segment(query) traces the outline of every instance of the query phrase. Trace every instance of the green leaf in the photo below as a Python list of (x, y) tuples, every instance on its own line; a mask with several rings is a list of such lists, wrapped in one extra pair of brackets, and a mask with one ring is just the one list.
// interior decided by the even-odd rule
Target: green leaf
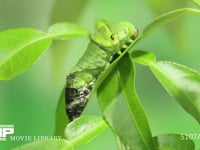
[(82, 116), (76, 119), (72, 122), (67, 125), (65, 132), (66, 138), (72, 143), (77, 144), (81, 144), (85, 143), (89, 141), (96, 136), (102, 132), (106, 127), (107, 129), (107, 124), (105, 122), (101, 117), (87, 116)]
[(48, 48), (51, 43), (51, 39), (48, 38), (45, 33), (42, 32), (37, 30), (31, 29), (15, 29), (11, 30), (8, 30), (0, 33), (0, 80), (8, 80), (12, 78), (18, 74), (24, 71), (32, 65), (41, 55), (44, 51), (44, 50)]
[(152, 53), (144, 51), (138, 50), (133, 50), (135, 51), (131, 51), (130, 54), (132, 60), (140, 64), (148, 66), (152, 64), (150, 63), (154, 63), (156, 60), (156, 56)]
[(193, 141), (186, 138), (182, 135), (170, 134), (166, 134), (168, 135), (160, 135), (155, 137), (155, 141), (156, 140), (158, 144), (159, 150), (195, 150), (195, 146)]
[(152, 32), (156, 29), (174, 20), (179, 17), (184, 15), (188, 13), (193, 13), (200, 14), (200, 10), (189, 8), (181, 8), (183, 9), (179, 9), (168, 12), (162, 15), (155, 19), (154, 20), (154, 21), (149, 24), (145, 27), (141, 36), (139, 37), (141, 38), (145, 36), (146, 36)]
[(88, 32), (86, 30), (75, 24), (69, 23), (58, 23), (53, 25), (49, 28), (48, 33), (45, 33), (41, 31), (33, 29), (25, 29), (27, 28), (19, 29), (13, 29), (2, 32), (0, 32), (0, 80), (8, 80), (14, 77), (18, 74), (28, 69), (41, 55), (49, 46), (51, 44), (52, 38), (59, 39), (63, 39), (75, 37), (88, 36)]
[(193, 70), (182, 65), (170, 62), (165, 62), (159, 61), (157, 62), (152, 64), (150, 67), (152, 71), (157, 78), (165, 89), (170, 93), (185, 110), (187, 112), (190, 114), (200, 123), (200, 74)]
[(56, 23), (49, 27), (48, 31), (49, 35), (50, 36), (55, 39), (65, 39), (77, 37), (82, 37), (89, 36), (88, 30), (87, 32), (84, 28), (83, 28), (76, 24), (70, 23)]
[(40, 141), (29, 143), (13, 149), (14, 150), (73, 150), (73, 147), (71, 143), (70, 143), (66, 140), (60, 140), (56, 141), (52, 140), (47, 140), (49, 141)]
[(134, 83), (134, 79), (135, 73), (133, 68), (134, 68), (129, 58), (128, 54), (126, 54), (112, 71), (109, 75), (100, 86), (97, 91), (98, 101), (101, 108), (104, 114), (105, 118), (113, 130), (115, 135), (117, 136), (118, 146), (125, 149), (144, 150), (150, 149), (155, 150), (154, 143), (144, 111), (142, 106), (137, 96), (133, 85)]
[(56, 116), (56, 121), (55, 134), (56, 136), (60, 136), (65, 137), (64, 133), (66, 125), (68, 124), (68, 117), (67, 119), (65, 108), (66, 108), (65, 103), (65, 89), (64, 87), (59, 98), (58, 105), (57, 103)]

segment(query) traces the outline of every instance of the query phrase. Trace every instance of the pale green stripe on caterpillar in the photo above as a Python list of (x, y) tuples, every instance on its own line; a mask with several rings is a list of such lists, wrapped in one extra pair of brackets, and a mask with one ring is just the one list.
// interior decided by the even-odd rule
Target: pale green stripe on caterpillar
[(138, 31), (133, 25), (128, 22), (121, 22), (115, 23), (105, 24), (101, 25), (97, 30), (91, 37), (91, 41), (88, 45), (87, 49), (82, 57), (81, 57), (76, 66), (75, 66), (67, 77), (66, 87), (65, 91), (66, 111), (68, 117), (70, 121), (80, 116), (90, 96), (91, 92), (94, 87), (97, 80), (99, 76), (124, 50), (136, 39), (138, 35)]

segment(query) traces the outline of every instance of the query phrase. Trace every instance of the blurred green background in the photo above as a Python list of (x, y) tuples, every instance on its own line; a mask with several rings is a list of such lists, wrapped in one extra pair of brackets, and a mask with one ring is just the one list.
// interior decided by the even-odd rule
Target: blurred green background
[[(0, 81), (0, 124), (15, 124), (15, 135), (53, 135), (54, 131), (55, 111), (59, 95), (65, 83), (66, 74), (67, 75), (83, 53), (86, 48), (89, 40), (82, 38), (66, 41), (55, 41), (51, 48), (27, 71), (21, 74), (9, 81)], [(188, 0), (155, 0), (100, 0), (33, 0), (0, 0), (0, 31), (12, 28), (25, 27), (29, 27), (39, 29), (45, 31), (49, 25), (55, 22), (68, 21), (72, 21), (83, 26), (93, 33), (95, 21), (99, 19), (105, 19), (112, 22), (122, 21), (123, 20), (132, 22), (141, 31), (148, 23), (161, 14), (174, 9), (185, 7), (196, 7)], [(168, 94), (161, 86), (149, 70), (145, 67), (137, 65), (136, 83), (136, 87), (138, 94), (141, 99), (145, 109), (153, 135), (169, 133), (193, 133), (200, 134), (200, 127), (197, 122), (182, 109)], [(200, 66), (199, 59), (200, 53), (199, 49), (200, 45), (199, 41), (200, 37), (200, 16), (191, 14), (178, 19), (167, 25), (157, 30), (152, 34), (138, 43), (134, 48), (150, 51), (156, 54), (159, 60), (167, 60), (177, 62), (200, 71)], [(97, 137), (89, 143), (76, 147), (77, 150), (86, 150), (90, 149), (101, 150), (116, 150), (116, 144), (111, 131), (108, 128), (105, 132)], [(90, 101), (84, 113), (92, 115), (102, 115), (94, 97), (94, 100)], [(6, 142), (0, 142), (0, 150), (6, 150), (28, 142), (14, 142), (8, 141)], [(196, 139), (195, 142), (198, 149), (200, 146), (200, 139)]]

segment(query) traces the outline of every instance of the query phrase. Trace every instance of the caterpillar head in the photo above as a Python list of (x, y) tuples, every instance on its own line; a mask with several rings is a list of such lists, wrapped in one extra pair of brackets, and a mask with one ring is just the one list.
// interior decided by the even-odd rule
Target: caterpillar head
[(91, 37), (92, 41), (94, 42), (104, 49), (110, 52), (111, 53), (115, 53), (124, 47), (128, 47), (128, 45), (132, 43), (137, 37), (138, 35), (138, 31), (133, 25), (128, 22), (121, 22), (117, 23), (105, 24), (98, 28), (97, 32)]

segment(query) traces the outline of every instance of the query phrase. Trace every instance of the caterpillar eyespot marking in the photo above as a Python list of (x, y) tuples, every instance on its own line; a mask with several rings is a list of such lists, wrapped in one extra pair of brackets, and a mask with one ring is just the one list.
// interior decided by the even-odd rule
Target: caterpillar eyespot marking
[(113, 34), (111, 34), (110, 38), (113, 40), (115, 40), (115, 35)]
[(69, 75), (67, 76), (65, 92), (66, 109), (66, 113), (70, 121), (72, 121), (76, 118), (80, 116), (82, 112), (85, 107), (97, 80), (99, 76), (114, 60), (120, 56), (123, 51), (125, 51), (128, 46), (134, 42), (138, 35), (138, 31), (133, 25), (128, 22), (121, 22), (117, 23), (112, 23), (103, 25), (99, 28), (97, 30), (91, 37), (91, 41), (88, 45), (87, 49), (84, 54), (80, 59), (75, 67), (71, 71)]

